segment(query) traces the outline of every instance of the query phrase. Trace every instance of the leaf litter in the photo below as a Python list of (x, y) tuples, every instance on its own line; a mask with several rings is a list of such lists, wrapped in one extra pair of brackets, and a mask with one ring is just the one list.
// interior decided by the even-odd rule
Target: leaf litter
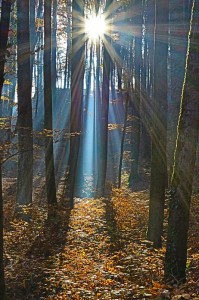
[(169, 286), (164, 284), (163, 266), (165, 251), (165, 242), (162, 249), (154, 249), (150, 242), (146, 240), (149, 195), (147, 190), (134, 192), (124, 189), (114, 189), (109, 199), (102, 198), (98, 199), (76, 199), (74, 209), (70, 210), (63, 199), (59, 201), (57, 212), (55, 217), (47, 220), (47, 208), (40, 198), (39, 187), (35, 193), (35, 198), (31, 207), (32, 219), (28, 222), (14, 218), (14, 192), (12, 188), (12, 182), (7, 182), (7, 193), (4, 207), (5, 217), (5, 228), (4, 237), (5, 251), (4, 255), (5, 261), (5, 274), (8, 300), (39, 299), (64, 299), (68, 300), (93, 299), (115, 299), (119, 300), (132, 299), (195, 299), (199, 299), (199, 256), (198, 251), (199, 241), (198, 232), (199, 200), (197, 195), (193, 197), (192, 211), (190, 223), (190, 231), (187, 273), (187, 283), (180, 286)]

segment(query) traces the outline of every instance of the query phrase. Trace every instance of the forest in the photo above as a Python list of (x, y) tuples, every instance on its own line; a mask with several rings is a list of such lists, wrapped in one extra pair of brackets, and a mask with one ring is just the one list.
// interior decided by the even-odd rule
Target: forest
[(199, 299), (199, 157), (198, 146), (199, 124), (199, 0), (0, 0), (0, 300), (62, 299), (69, 300), (101, 300), (153, 299), (160, 300)]

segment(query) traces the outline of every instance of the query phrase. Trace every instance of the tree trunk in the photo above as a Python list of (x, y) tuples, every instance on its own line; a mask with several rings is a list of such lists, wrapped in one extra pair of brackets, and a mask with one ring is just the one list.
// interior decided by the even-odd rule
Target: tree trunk
[[(124, 123), (122, 131), (122, 135), (120, 151), (120, 155), (118, 175), (118, 188), (121, 188), (121, 183), (122, 167), (123, 158), (124, 148), (124, 144), (126, 132), (127, 123), (128, 113), (129, 96), (129, 90), (127, 90), (124, 97), (125, 97), (125, 108)], [(123, 97), (122, 93), (121, 92), (121, 97)]]
[[(170, 34), (169, 38), (170, 46), (170, 54), (168, 63), (170, 67), (169, 69), (170, 73), (168, 77), (169, 79), (169, 103), (168, 126), (168, 160), (169, 180), (170, 182), (171, 177), (173, 162), (173, 153), (175, 148), (177, 131), (178, 115), (179, 117), (181, 94), (185, 71), (185, 67), (187, 47), (188, 39), (189, 23), (188, 18), (190, 21), (190, 12), (187, 7), (186, 13), (182, 12), (186, 1), (186, 6), (189, 1), (187, 0), (170, 0)], [(184, 22), (181, 21), (184, 20)]]
[(17, 0), (17, 44), (18, 46), (17, 51), (18, 73), (17, 71), (18, 85), (18, 142), (19, 148), (18, 167), (17, 190), (17, 204), (24, 205), (32, 203), (32, 194), (33, 172), (33, 148), (32, 125), (32, 113), (31, 90), (30, 58), (30, 43), (29, 20), (29, 1), (23, 0)]
[[(35, 73), (37, 74), (35, 82), (36, 87), (36, 92), (35, 99), (36, 97), (35, 110), (35, 128), (38, 132), (39, 131), (43, 130), (44, 126), (44, 112), (43, 91), (43, 51), (38, 50), (36, 54), (36, 60), (37, 62), (35, 66), (36, 70)], [(43, 31), (43, 27), (37, 27), (37, 31), (36, 40), (37, 49), (41, 49), (41, 47), (43, 44), (43, 37), (44, 33)], [(37, 19), (43, 19), (43, 0), (39, 0), (37, 11)], [(37, 116), (39, 116), (38, 120)]]
[(108, 141), (108, 122), (109, 100), (109, 93), (110, 71), (110, 57), (107, 49), (104, 46), (104, 50), (103, 71), (103, 76), (102, 93), (101, 114), (101, 123), (100, 138), (101, 144), (100, 146), (101, 150), (99, 154), (100, 158), (100, 162), (99, 173), (98, 177), (97, 190), (98, 196), (102, 196), (104, 195), (106, 176), (107, 161)]
[(147, 236), (148, 239), (154, 243), (154, 247), (161, 247), (161, 238), (163, 231), (164, 204), (165, 196), (165, 190), (167, 174), (166, 153), (167, 112), (167, 67), (168, 45), (168, 12), (169, 10), (168, 3), (163, 0), (156, 0), (156, 10), (155, 33), (154, 76), (154, 111), (152, 129), (152, 147), (151, 170), (150, 196), (149, 211), (149, 220)]
[(142, 97), (147, 93), (145, 92), (148, 92), (148, 96), (150, 96), (150, 89), (147, 91), (149, 79), (149, 69), (150, 71), (149, 63), (148, 46), (149, 48), (147, 41), (148, 29), (148, 25), (152, 23), (152, 19), (149, 20), (148, 11), (148, 1), (144, 0), (143, 1), (143, 16), (145, 29), (144, 34), (144, 53), (142, 62), (141, 83), (141, 100), (140, 98), (141, 106), (141, 113), (140, 111), (142, 126), (142, 141), (141, 139), (142, 145), (142, 157), (146, 162), (148, 164), (150, 163), (151, 153), (151, 144), (150, 131), (145, 121), (146, 116), (144, 114), (144, 110), (143, 112), (144, 107), (144, 103), (142, 102), (146, 101), (146, 97)]
[[(105, 37), (106, 40), (104, 44), (103, 70), (102, 96), (101, 107), (101, 111), (100, 138), (100, 142), (101, 142), (99, 154), (100, 158), (99, 159), (100, 164), (99, 169), (97, 187), (97, 192), (98, 196), (104, 196), (106, 177), (107, 162), (108, 142), (108, 123), (109, 101), (109, 92), (110, 76), (111, 58), (108, 49), (111, 45), (111, 42), (110, 33), (107, 33)], [(106, 4), (106, 11), (108, 11), (111, 4), (111, 0), (109, 0)]]
[(181, 282), (185, 281), (186, 276), (187, 244), (189, 221), (189, 215), (193, 178), (199, 130), (199, 91), (198, 87), (199, 77), (199, 68), (198, 64), (199, 60), (198, 48), (199, 44), (198, 34), (199, 30), (199, 17), (198, 13), (199, 9), (199, 1), (193, 0), (192, 15), (190, 24), (189, 41), (189, 45), (187, 55), (186, 72), (182, 94), (179, 120), (178, 125), (177, 142), (175, 152), (173, 171), (171, 183), (171, 190), (169, 210), (168, 231), (167, 245), (165, 261), (165, 279), (168, 281)]
[(31, 79), (32, 77), (33, 67), (35, 54), (34, 51), (35, 51), (36, 37), (35, 19), (35, 0), (31, 0), (30, 3), (30, 25), (29, 23), (30, 29), (30, 50), (31, 54), (30, 61), (30, 65)]
[[(4, 76), (5, 56), (7, 47), (8, 35), (10, 20), (11, 5), (11, 1), (5, 1), (3, 0), (1, 4), (1, 9), (0, 30), (0, 102), (1, 100), (2, 91), (4, 80)], [(2, 184), (2, 169), (1, 165), (2, 159), (2, 152), (0, 152), (0, 300), (4, 300), (5, 298), (5, 284), (4, 275), (3, 256), (3, 205)], [(3, 141), (0, 141), (0, 145), (1, 143)]]
[(142, 12), (141, 7), (142, 9), (141, 2), (138, 7), (138, 12), (136, 17), (134, 21), (138, 27), (137, 32), (135, 32), (139, 35), (135, 37), (135, 81), (134, 94), (131, 98), (132, 112), (132, 138), (131, 167), (129, 179), (129, 187), (133, 188), (134, 181), (135, 182), (139, 180), (139, 164), (140, 142), (140, 107), (141, 85), (141, 77), (142, 55)]
[(56, 189), (54, 169), (53, 141), (53, 133), (52, 128), (53, 130), (52, 111), (52, 70), (51, 65), (52, 45), (51, 40), (52, 42), (51, 35), (51, 14), (52, 4), (51, 0), (45, 0), (44, 3), (44, 128), (46, 129), (45, 148), (45, 158), (46, 178), (46, 182), (47, 198), (49, 209), (49, 214), (51, 214), (51, 207), (57, 203), (56, 194)]
[(84, 33), (82, 33), (82, 18), (80, 21), (80, 15), (83, 19), (84, 15), (84, 10), (83, 3), (77, 0), (73, 1), (72, 17), (73, 15), (72, 32), (72, 49), (71, 72), (71, 112), (70, 119), (71, 117), (70, 132), (71, 135), (70, 140), (70, 146), (69, 169), (69, 173), (70, 205), (72, 209), (74, 202), (75, 183), (76, 177), (77, 165), (79, 152), (82, 117), (83, 86), (84, 74), (85, 46), (84, 41), (85, 43)]

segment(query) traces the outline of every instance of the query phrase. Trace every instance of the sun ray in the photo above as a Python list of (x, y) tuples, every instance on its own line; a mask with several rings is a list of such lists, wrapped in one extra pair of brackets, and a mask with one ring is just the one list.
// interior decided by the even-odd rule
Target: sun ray
[(94, 16), (96, 15), (92, 15), (90, 16), (89, 16), (85, 23), (85, 31), (88, 36), (88, 38), (95, 42), (97, 39), (102, 38), (106, 31), (106, 24), (105, 20), (102, 15)]

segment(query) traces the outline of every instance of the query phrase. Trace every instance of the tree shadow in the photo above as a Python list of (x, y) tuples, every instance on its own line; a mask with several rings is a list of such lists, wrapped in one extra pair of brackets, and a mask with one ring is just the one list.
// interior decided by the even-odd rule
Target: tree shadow
[[(52, 290), (48, 290), (46, 279), (55, 276), (56, 271), (61, 263), (63, 249), (67, 242), (67, 235), (69, 228), (70, 215), (71, 211), (68, 204), (62, 200), (58, 204), (58, 205), (55, 217), (46, 219), (39, 231), (39, 233), (28, 247), (26, 253), (22, 253), (21, 259), (14, 267), (17, 273), (16, 278), (9, 278), (9, 282), (7, 284), (7, 299), (12, 300), (38, 299), (49, 296)], [(61, 287), (57, 285), (54, 290), (55, 295)]]

